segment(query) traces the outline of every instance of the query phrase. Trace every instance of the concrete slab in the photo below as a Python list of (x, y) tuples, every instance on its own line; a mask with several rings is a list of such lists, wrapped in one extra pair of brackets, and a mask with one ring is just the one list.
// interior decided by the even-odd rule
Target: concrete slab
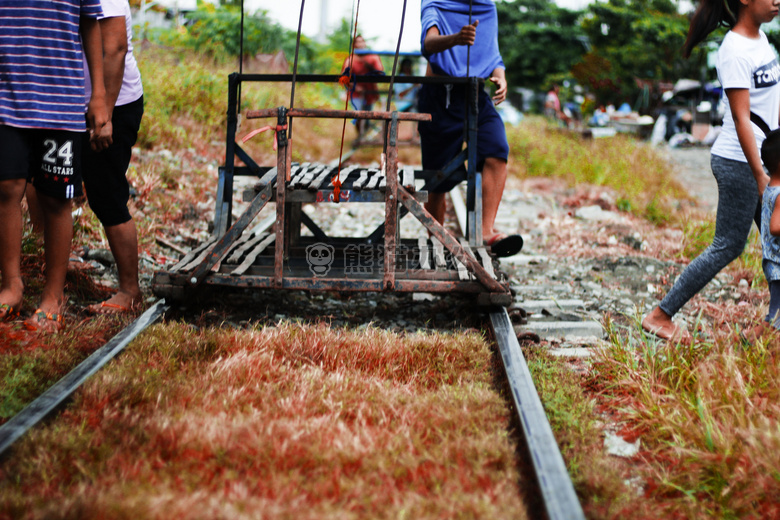
[(605, 332), (603, 328), (599, 323), (588, 321), (578, 322), (556, 321), (547, 322), (541, 321), (533, 321), (519, 327), (519, 331), (532, 332), (545, 339), (556, 338), (563, 338), (569, 340), (573, 338), (596, 338), (601, 339), (605, 337)]
[(525, 310), (530, 314), (535, 314), (540, 312), (544, 309), (563, 310), (563, 311), (584, 309), (584, 301), (580, 299), (559, 299), (553, 300), (550, 299), (546, 300), (517, 301), (517, 305)]
[(593, 354), (592, 349), (587, 347), (571, 347), (569, 348), (553, 348), (549, 350), (550, 354), (557, 357), (573, 358), (584, 359), (591, 357)]

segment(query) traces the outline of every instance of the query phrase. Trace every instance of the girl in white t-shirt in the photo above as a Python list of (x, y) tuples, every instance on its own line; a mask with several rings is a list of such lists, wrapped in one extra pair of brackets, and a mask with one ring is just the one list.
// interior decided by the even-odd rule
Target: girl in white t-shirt
[(760, 27), (777, 16), (780, 0), (701, 0), (690, 24), (688, 36), (684, 48), (684, 55), (688, 57), (695, 46), (721, 25), (731, 27), (718, 50), (717, 67), (718, 76), (725, 93), (726, 112), (721, 133), (711, 149), (711, 166), (718, 185), (719, 195), (715, 236), (712, 244), (686, 268), (663, 301), (641, 321), (643, 329), (664, 339), (681, 340), (690, 336), (671, 321), (677, 311), (743, 251), (753, 220), (760, 224), (760, 198), (769, 180), (764, 170), (759, 152), (766, 130), (776, 129), (780, 124), (780, 67), (777, 56)]

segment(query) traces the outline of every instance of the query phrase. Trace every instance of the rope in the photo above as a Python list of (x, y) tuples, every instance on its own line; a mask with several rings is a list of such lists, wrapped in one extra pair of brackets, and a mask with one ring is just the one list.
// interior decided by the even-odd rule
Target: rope
[[(342, 162), (346, 128), (346, 117), (342, 125), (342, 131), (338, 164), (337, 173), (331, 182), (334, 187), (333, 196), (333, 202), (338, 203), (340, 199), (341, 184), (340, 180), (340, 176), (342, 168)], [(346, 86), (348, 87), (352, 84), (353, 72), (354, 46), (354, 42), (357, 36), (357, 24), (360, 4), (360, 0), (356, 0), (355, 4), (355, 13), (353, 34), (350, 37), (348, 65), (347, 69), (348, 73)], [(348, 88), (344, 110), (348, 110), (351, 94), (351, 92)], [(340, 84), (344, 85), (342, 77), (339, 81)]]
[(278, 143), (277, 132), (289, 129), (288, 128), (288, 125), (279, 125), (273, 126), (269, 125), (264, 127), (251, 131), (242, 138), (242, 142), (246, 142), (254, 136), (266, 131), (271, 130), (273, 134), (273, 150), (277, 151), (278, 147)]
[[(240, 5), (241, 10), (240, 21), (240, 30), (239, 53), (239, 75), (243, 75), (243, 54), (244, 32), (244, 0), (241, 0)], [(238, 85), (237, 100), (237, 111), (240, 115), (241, 99), (241, 92), (242, 82), (239, 81)]]
[(389, 90), (386, 107), (386, 111), (390, 112), (392, 94), (394, 81), (396, 76), (398, 59), (400, 52), (400, 48), (405, 20), (405, 15), (407, 3), (407, 0), (404, 0), (399, 35), (397, 43), (389, 86)]
[[(294, 108), (295, 91), (299, 52), (302, 29), (302, 22), (305, 4), (305, 0), (301, 0), (301, 5), (297, 35), (295, 52), (293, 69), (291, 90), (290, 111)], [(293, 121), (291, 117), (289, 120), (289, 125), (288, 140), (292, 138), (292, 125)]]
[[(391, 75), (388, 90), (388, 94), (386, 106), (386, 111), (389, 112), (391, 107), (391, 101), (394, 94), (394, 84), (396, 76), (398, 60), (400, 52), (400, 48), (405, 20), (405, 16), (407, 4), (407, 0), (404, 0), (400, 27)], [(385, 123), (385, 128), (383, 148), (384, 153), (386, 154), (388, 144), (387, 140), (388, 138), (387, 125), (390, 123)]]
[[(467, 48), (467, 63), (466, 78), (470, 77), (470, 54), (471, 46), (470, 44)], [(469, 25), (473, 24), (472, 23), (472, 14), (473, 0), (469, 0)]]
[[(466, 78), (470, 78), (470, 51), (472, 46), (470, 44), (467, 48), (467, 61)], [(472, 23), (472, 16), (473, 0), (469, 0), (469, 25), (473, 24)], [(464, 143), (468, 143), (468, 134), (469, 130), (467, 126), (468, 125), (464, 125), (464, 130), (463, 135)], [(470, 96), (466, 96), (466, 102), (465, 113), (468, 114), (469, 112), (469, 106)], [(467, 92), (471, 93), (470, 88), (470, 83), (466, 87)], [(475, 35), (475, 41), (476, 39), (476, 33)]]

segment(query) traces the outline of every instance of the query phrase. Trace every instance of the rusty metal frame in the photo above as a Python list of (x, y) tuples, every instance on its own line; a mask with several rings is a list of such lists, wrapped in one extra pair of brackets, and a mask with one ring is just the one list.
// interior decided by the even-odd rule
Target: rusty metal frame
[[(510, 293), (477, 260), (467, 249), (426, 211), (419, 199), (425, 200), (425, 193), (411, 193), (398, 183), (398, 121), (430, 121), (430, 114), (368, 111), (292, 108), (281, 108), (246, 111), (246, 119), (276, 117), (277, 161), (276, 168), (259, 167), (235, 141), (238, 128), (238, 93), (241, 82), (256, 79), (257, 75), (230, 74), (229, 83), (225, 166), (219, 169), (219, 181), (215, 212), (214, 243), (203, 260), (191, 273), (165, 272), (156, 274), (155, 284), (172, 293), (183, 293), (201, 284), (282, 289), (369, 291), (409, 291), (485, 293), (501, 298)], [(337, 243), (346, 239), (327, 236), (300, 208), (301, 201), (286, 192), (291, 173), (291, 145), (287, 129), (295, 117), (312, 118), (369, 119), (385, 121), (385, 223), (372, 236), (381, 230), (383, 263), (381, 278), (334, 278), (302, 277), (300, 267), (285, 270), (292, 251), (301, 251), (296, 245), (299, 238), (301, 224), (309, 227), (319, 241)], [(476, 278), (468, 281), (458, 279), (448, 270), (435, 273), (417, 272), (412, 278), (408, 272), (396, 271), (396, 247), (399, 243), (398, 222), (408, 211)], [(265, 261), (251, 274), (230, 275), (220, 272), (219, 267), (227, 252), (271, 199), (276, 202), (273, 254), (273, 265)], [(454, 171), (466, 160), (472, 213), (478, 209), (468, 228), (469, 246), (481, 246), (481, 178), (475, 170), (476, 150), (476, 103), (469, 107), (466, 134), (468, 147), (445, 168), (444, 175)], [(232, 219), (233, 180), (235, 175), (262, 175), (259, 189), (245, 212), (233, 224)], [(426, 186), (438, 184), (442, 180), (435, 176), (426, 182)], [(236, 166), (236, 159), (241, 160), (246, 166)], [(293, 221), (298, 228), (297, 232), (291, 229)], [(475, 78), (469, 86), (473, 88), (477, 83)], [(381, 82), (375, 77), (368, 82)]]

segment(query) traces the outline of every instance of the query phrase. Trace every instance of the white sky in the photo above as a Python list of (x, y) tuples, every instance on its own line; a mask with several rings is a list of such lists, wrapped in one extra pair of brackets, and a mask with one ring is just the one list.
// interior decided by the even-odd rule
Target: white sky
[[(370, 45), (372, 49), (394, 51), (400, 30), (402, 8), (404, 4), (403, 0), (361, 0), (358, 18), (358, 28), (365, 38), (374, 42)], [(324, 2), (327, 6), (326, 32), (331, 32), (343, 18), (352, 19), (353, 0), (305, 0), (302, 30), (307, 36), (316, 37), (319, 32), (321, 7)], [(251, 12), (259, 10), (266, 10), (270, 17), (288, 29), (297, 30), (302, 0), (245, 0), (245, 8)], [(420, 0), (407, 0), (406, 15), (401, 46), (401, 51), (418, 51), (420, 34)], [(575, 9), (587, 6), (593, 0), (555, 0), (559, 6)]]
[[(301, 2), (304, 2), (302, 33), (316, 38), (320, 30), (320, 18), (323, 4), (327, 7), (326, 34), (338, 26), (341, 19), (352, 20), (352, 10), (357, 0), (244, 0), (246, 9), (251, 12), (262, 10), (267, 11), (270, 17), (291, 30), (297, 30), (300, 16)], [(358, 18), (359, 31), (371, 42), (370, 47), (376, 50), (395, 51), (400, 28), (403, 0), (361, 0)], [(406, 15), (401, 43), (401, 51), (419, 51), (420, 25), (420, 0), (407, 0)], [(554, 0), (557, 5), (571, 9), (582, 9), (595, 0)], [(681, 1), (680, 9), (684, 12), (691, 8), (691, 1)]]

